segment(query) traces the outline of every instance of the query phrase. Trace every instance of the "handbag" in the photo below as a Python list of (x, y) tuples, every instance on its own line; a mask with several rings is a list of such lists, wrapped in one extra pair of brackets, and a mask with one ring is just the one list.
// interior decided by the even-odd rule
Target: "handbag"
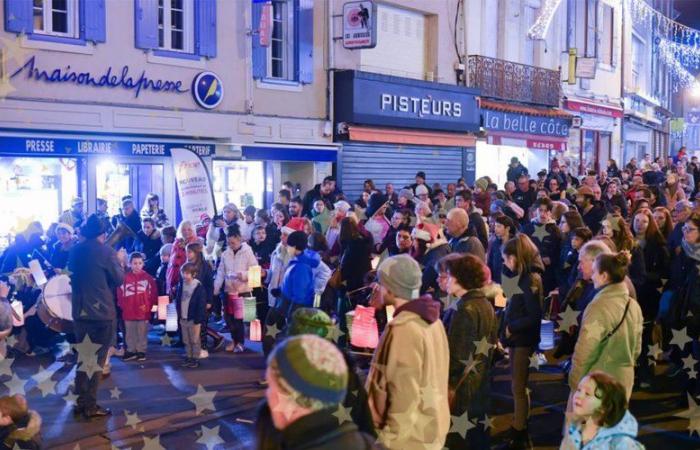
[(333, 273), (330, 278), (327, 285), (336, 290), (337, 290), (343, 287), (343, 284), (342, 273), (339, 267)]

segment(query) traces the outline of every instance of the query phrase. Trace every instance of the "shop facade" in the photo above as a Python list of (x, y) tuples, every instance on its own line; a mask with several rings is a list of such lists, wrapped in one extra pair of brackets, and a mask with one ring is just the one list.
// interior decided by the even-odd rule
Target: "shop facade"
[(478, 142), (476, 147), (477, 177), (488, 176), (501, 188), (505, 183), (508, 165), (513, 157), (517, 157), (521, 163), (529, 169), (531, 177), (535, 177), (537, 172), (542, 169), (549, 169), (551, 158), (566, 153), (569, 134), (572, 124), (572, 115), (558, 109), (516, 104), (483, 99), (481, 102), (483, 126), (487, 133), (486, 139)]
[(638, 95), (632, 94), (625, 97), (624, 138), (625, 142), (622, 161), (627, 162), (632, 158), (641, 161), (647, 153), (654, 159), (658, 157), (662, 158), (669, 154), (670, 147), (669, 124), (672, 114), (654, 102)]
[(426, 184), (440, 183), (443, 187), (464, 177), (467, 183), (473, 183), (476, 175), (476, 135), (480, 126), (478, 90), (457, 86), (357, 71), (335, 71), (334, 129), (336, 142), (342, 145), (338, 158), (338, 170), (341, 188), (352, 202), (360, 196), (365, 179), (372, 179), (379, 190), (391, 182), (397, 190), (413, 183), (417, 171), (423, 171), (427, 174)]
[(619, 167), (623, 157), (620, 147), (621, 138), (620, 131), (623, 115), (623, 109), (612, 104), (576, 99), (566, 99), (563, 104), (565, 110), (579, 119), (580, 127), (570, 129), (567, 149), (563, 156), (572, 168), (577, 168), (579, 175), (591, 170), (599, 171), (606, 169), (608, 159), (615, 159)]

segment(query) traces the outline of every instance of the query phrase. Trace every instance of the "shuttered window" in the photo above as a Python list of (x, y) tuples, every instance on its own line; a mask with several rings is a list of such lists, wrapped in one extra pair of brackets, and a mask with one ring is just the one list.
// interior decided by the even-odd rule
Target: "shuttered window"
[(105, 0), (4, 0), (5, 18), (5, 31), (26, 35), (31, 39), (37, 39), (72, 44), (84, 44), (88, 41), (95, 42), (106, 42), (106, 23)]
[(216, 0), (135, 0), (135, 47), (147, 50), (153, 50), (156, 55), (190, 59), (202, 57), (212, 58), (216, 57), (217, 51), (216, 32), (217, 28), (216, 13)]

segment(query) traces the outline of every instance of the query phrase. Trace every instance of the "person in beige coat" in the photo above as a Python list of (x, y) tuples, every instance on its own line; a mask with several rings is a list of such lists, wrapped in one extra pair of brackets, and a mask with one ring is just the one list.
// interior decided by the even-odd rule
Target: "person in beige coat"
[(439, 317), (441, 305), (429, 296), (417, 298), (421, 284), (421, 271), (416, 261), (408, 255), (398, 255), (387, 259), (377, 268), (378, 284), (373, 288), (372, 305), (379, 308), (385, 305), (395, 306), (394, 318), (386, 327), (374, 356), (366, 384), (369, 405), (380, 442), (388, 449), (413, 450), (439, 450), (443, 448), (450, 425), (450, 412), (448, 402), (449, 346), (444, 326)]
[(634, 365), (641, 351), (643, 317), (638, 303), (630, 296), (625, 281), (625, 274), (630, 261), (629, 252), (621, 252), (616, 254), (601, 254), (596, 257), (592, 278), (595, 286), (599, 291), (584, 312), (579, 336), (574, 351), (569, 379), (570, 388), (574, 391), (583, 377), (593, 370), (603, 370), (620, 382), (625, 388), (628, 401), (631, 395), (634, 382)]

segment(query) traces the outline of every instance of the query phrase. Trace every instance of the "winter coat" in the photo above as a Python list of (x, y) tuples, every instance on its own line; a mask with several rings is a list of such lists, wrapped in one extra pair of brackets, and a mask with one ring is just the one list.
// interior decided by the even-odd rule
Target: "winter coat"
[(449, 240), (449, 244), (452, 252), (470, 254), (478, 258), (483, 262), (486, 262), (485, 247), (478, 238), (470, 234), (468, 229), (462, 236), (454, 237)]
[(226, 223), (225, 227), (217, 227), (213, 221), (211, 222), (206, 235), (206, 251), (208, 255), (216, 255), (221, 252), (222, 252), (227, 248), (226, 229), (229, 225), (236, 223), (239, 225), (239, 230), (243, 231), (244, 222), (241, 218), (236, 218), (230, 223)]
[[(559, 263), (562, 234), (557, 225), (553, 221), (543, 225), (536, 222), (532, 222), (528, 223), (522, 227), (522, 232), (529, 236), (539, 251), (541, 258), (549, 258), (550, 264), (546, 266), (542, 278), (545, 293), (549, 293), (556, 288), (556, 273)], [(544, 226), (546, 233), (542, 239), (534, 235), (539, 226)]]
[(198, 266), (197, 275), (196, 277), (200, 282), (204, 288), (205, 292), (205, 296), (208, 303), (212, 302), (214, 295), (214, 270), (209, 262), (205, 260), (201, 260), (201, 262)]
[(609, 213), (614, 213), (615, 207), (619, 207), (621, 215), (626, 219), (628, 215), (628, 205), (626, 200), (623, 195), (617, 193), (611, 199), (606, 195), (602, 195), (602, 200), (606, 210)]
[[(475, 237), (479, 240), (482, 245), (482, 248), (485, 249), (488, 245), (488, 229), (483, 217), (481, 213), (477, 211), (473, 211), (469, 213), (469, 222), (468, 229), (469, 235)], [(490, 209), (485, 209), (484, 211), (488, 212)]]
[(422, 295), (432, 289), (437, 294), (440, 290), (438, 282), (438, 273), (435, 266), (437, 262), (445, 256), (451, 253), (452, 250), (450, 246), (443, 238), (433, 243), (419, 262), (422, 267), (422, 282), (420, 292)]
[(528, 175), (528, 169), (524, 166), (518, 162), (518, 165), (514, 167), (510, 166), (507, 171), (507, 181), (517, 182), (518, 178), (522, 175)]
[(577, 272), (579, 252), (571, 247), (571, 238), (574, 233), (570, 233), (562, 239), (559, 258), (556, 271), (556, 275), (559, 292), (559, 299), (564, 298), (568, 292), (575, 278), (576, 277), (571, 275)]
[(560, 450), (643, 450), (644, 446), (639, 443), (636, 439), (638, 432), (638, 422), (628, 410), (620, 421), (612, 427), (601, 427), (598, 431), (594, 438), (584, 445), (582, 439), (582, 424), (574, 422), (569, 423), (566, 427), (564, 439), (560, 446)]
[(290, 260), (282, 283), (281, 289), (283, 297), (295, 304), (307, 307), (312, 307), (315, 293), (313, 270), (317, 268), (321, 263), (320, 256), (312, 250), (308, 249)]
[(50, 261), (52, 267), (58, 269), (64, 269), (68, 263), (68, 259), (70, 250), (77, 242), (76, 240), (71, 240), (68, 244), (67, 248), (63, 248), (63, 244), (60, 242), (56, 242), (52, 250)]
[[(542, 316), (542, 293), (534, 293), (532, 287), (532, 277), (530, 273), (524, 272), (519, 276), (518, 286), (522, 292), (514, 295), (509, 299), (505, 310), (500, 332), (500, 338), (504, 346), (511, 347), (527, 347), (534, 348), (540, 343), (540, 331)], [(503, 265), (503, 277), (514, 277), (518, 276)], [(510, 336), (506, 338), (506, 327), (510, 332)]]
[(116, 251), (109, 246), (101, 243), (96, 239), (88, 239), (83, 242), (76, 244), (70, 251), (68, 263), (68, 269), (71, 273), (72, 301), (72, 308), (73, 320), (116, 320), (116, 304), (114, 296), (114, 290), (124, 282), (124, 272), (117, 257)]
[(309, 190), (304, 196), (303, 201), (303, 210), (302, 215), (311, 218), (311, 212), (313, 209), (313, 205), (316, 200), (320, 199), (324, 201), (326, 208), (331, 210), (334, 208), (333, 205), (337, 193), (331, 193), (327, 195), (323, 195), (320, 190), (321, 185), (320, 183), (315, 185), (313, 189)]
[[(584, 310), (579, 337), (575, 346), (569, 378), (569, 385), (572, 391), (576, 389), (581, 379), (588, 373), (594, 370), (603, 370), (625, 386), (628, 400), (631, 395), (634, 382), (634, 365), (641, 351), (643, 316), (638, 302), (630, 297), (625, 282), (605, 285)], [(622, 325), (618, 329), (608, 340), (603, 338), (622, 321)], [(629, 306), (626, 316), (624, 316), (625, 307), (629, 300)]]
[(346, 287), (347, 291), (352, 291), (364, 285), (364, 278), (367, 273), (372, 270), (371, 266), (372, 240), (363, 236), (351, 240), (341, 244), (342, 251), (340, 259), (340, 267), (342, 278), (346, 283)]
[[(170, 295), (174, 295), (176, 287), (180, 280), (180, 272), (181, 266), (187, 262), (186, 247), (187, 243), (181, 238), (179, 238), (173, 243), (166, 276), (166, 293)], [(194, 235), (190, 242), (197, 242), (198, 238)]]
[[(484, 339), (491, 345), (496, 343), (498, 330), (497, 319), (493, 307), (481, 289), (475, 289), (467, 292), (455, 305), (455, 311), (452, 315), (447, 333), (450, 352), (449, 386), (451, 390), (457, 388), (452, 415), (460, 415), (468, 410), (470, 416), (480, 416), (488, 411), (489, 383), (489, 378), (492, 361), (490, 349), (486, 349), (486, 353), (476, 353), (476, 343)], [(467, 368), (464, 363), (472, 357), (477, 365), (467, 376), (458, 388), (457, 385), (463, 377)]]
[(667, 246), (663, 243), (655, 241), (646, 241), (643, 247), (640, 246), (643, 256), (645, 269), (643, 280), (639, 286), (636, 286), (639, 293), (638, 301), (642, 310), (645, 321), (651, 321), (656, 318), (658, 311), (660, 297), (661, 295), (659, 290), (663, 285), (662, 279), (668, 279), (668, 273), (670, 262), (670, 256)]
[[(249, 268), (258, 265), (257, 260), (252, 250), (248, 244), (243, 242), (237, 252), (228, 247), (222, 254), (214, 282), (214, 295), (218, 295), (223, 285), (226, 293), (243, 293), (250, 292), (251, 288), (248, 285), (247, 276)], [(239, 279), (235, 279), (233, 275), (243, 273), (243, 281)]]
[[(188, 307), (188, 321), (193, 321), (196, 325), (204, 322), (206, 318), (206, 311), (207, 301), (204, 287), (197, 280), (197, 286), (194, 290), (190, 299)], [(183, 279), (178, 284), (176, 288), (175, 300), (177, 313), (179, 319), (181, 316), (181, 308), (183, 284)]]
[(363, 450), (382, 449), (381, 445), (377, 444), (375, 438), (359, 431), (356, 425), (350, 421), (345, 421), (339, 425), (338, 419), (334, 414), (336, 409), (324, 409), (300, 418), (288, 425), (282, 432), (282, 448), (286, 450)]
[(328, 229), (331, 219), (330, 212), (325, 208), (322, 213), (316, 213), (315, 210), (312, 213), (313, 216), (312, 223), (315, 231), (324, 235)]
[(678, 253), (676, 252), (680, 251), (681, 243), (683, 239), (683, 233), (682, 229), (684, 225), (682, 222), (675, 225), (668, 239), (667, 245), (670, 253), (671, 257), (675, 257)]
[(621, 172), (617, 166), (608, 166), (606, 170), (607, 176), (609, 179), (616, 178), (621, 178)]
[(598, 234), (602, 226), (601, 223), (605, 218), (607, 213), (605, 209), (600, 205), (598, 203), (594, 203), (593, 207), (587, 212), (580, 211), (584, 224), (584, 225), (590, 229), (594, 236)]
[(167, 295), (166, 286), (166, 276), (167, 272), (168, 264), (161, 263), (156, 272), (156, 276), (155, 277), (158, 289), (158, 295)]
[(380, 441), (386, 443), (388, 448), (406, 450), (442, 450), (450, 425), (450, 416), (447, 394), (449, 370), (449, 347), (445, 329), (439, 318), (440, 303), (427, 296), (409, 302), (396, 310), (394, 319), (387, 324), (374, 355), (366, 383), (369, 404)]
[(252, 238), (248, 243), (252, 250), (260, 266), (266, 269), (270, 267), (270, 260), (274, 247), (267, 239), (258, 244)]
[(268, 302), (269, 306), (274, 306), (276, 302), (276, 299), (272, 292), (282, 285), (282, 281), (286, 272), (287, 266), (291, 258), (291, 253), (288, 247), (281, 243), (280, 242), (271, 257), (270, 269), (268, 272), (266, 281), (268, 285)]
[(137, 233), (137, 238), (134, 244), (134, 251), (135, 251), (145, 254), (145, 270), (154, 277), (160, 263), (160, 258), (159, 251), (162, 246), (162, 240), (159, 232), (155, 229), (148, 237), (142, 230)]
[(487, 265), (490, 270), (492, 281), (499, 284), (501, 283), (501, 275), (503, 266), (502, 247), (503, 243), (502, 240), (494, 236), (491, 240), (488, 248), (487, 261)]
[(129, 321), (150, 320), (152, 306), (157, 305), (158, 301), (158, 295), (157, 286), (155, 280), (151, 275), (144, 271), (137, 273), (129, 271), (125, 275), (123, 284), (117, 290), (117, 303), (122, 311), (122, 318)]
[(141, 209), (140, 215), (141, 219), (150, 218), (155, 222), (155, 227), (159, 229), (170, 225), (168, 218), (164, 210), (160, 208), (155, 211), (153, 211), (147, 208)]
[(512, 201), (525, 211), (524, 221), (528, 221), (528, 212), (530, 208), (536, 200), (536, 191), (533, 189), (528, 189), (527, 191), (523, 191), (518, 188), (512, 195)]
[(674, 257), (672, 261), (670, 279), (666, 288), (675, 289), (679, 296), (678, 301), (681, 306), (681, 317), (682, 323), (687, 324), (689, 337), (697, 338), (700, 334), (700, 274), (699, 261), (688, 256), (681, 247), (680, 254)]

